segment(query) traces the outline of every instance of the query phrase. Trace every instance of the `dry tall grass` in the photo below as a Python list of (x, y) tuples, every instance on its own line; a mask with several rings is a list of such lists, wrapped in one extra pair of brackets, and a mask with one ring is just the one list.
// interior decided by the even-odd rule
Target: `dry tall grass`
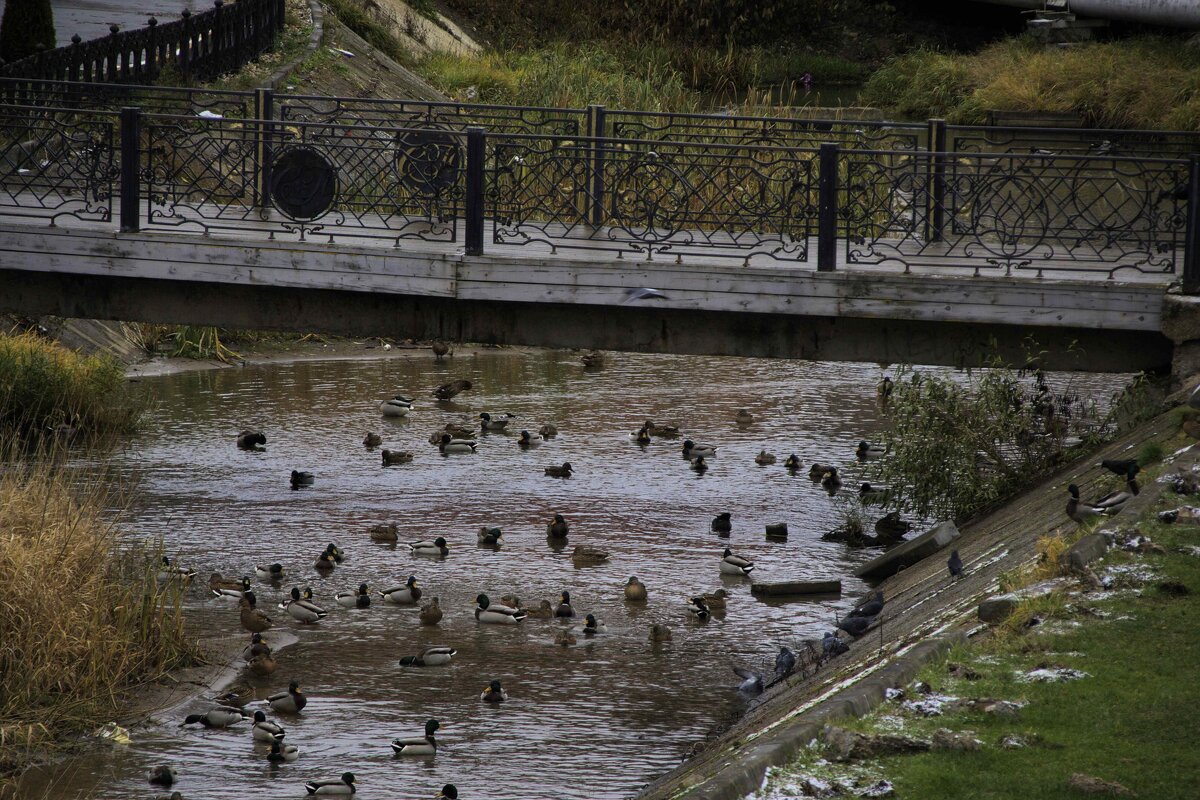
[[(71, 475), (48, 459), (34, 461), (9, 458), (0, 472), (0, 644), (0, 763), (19, 760), (19, 748), (53, 741), (112, 718), (123, 690), (194, 659), (194, 651), (184, 631), (178, 581), (158, 585), (158, 553), (120, 548), (116, 528), (104, 517), (105, 497), (99, 482), (83, 487), (72, 484)], [(16, 447), (0, 447), (0, 453), (12, 456)]]

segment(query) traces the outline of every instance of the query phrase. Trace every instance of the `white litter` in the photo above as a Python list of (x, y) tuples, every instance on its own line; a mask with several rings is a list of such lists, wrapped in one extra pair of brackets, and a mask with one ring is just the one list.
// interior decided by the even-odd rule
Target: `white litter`
[(949, 704), (958, 702), (960, 698), (952, 696), (935, 694), (931, 694), (920, 700), (910, 700), (902, 703), (902, 708), (913, 713), (923, 716), (939, 716), (943, 714), (945, 707)]
[(1089, 673), (1068, 667), (1057, 667), (1055, 668), (1041, 668), (1026, 672), (1016, 672), (1016, 678), (1019, 682), (1034, 683), (1047, 683), (1081, 679), (1085, 677), (1090, 677)]
[(355, 53), (347, 50), (335, 47), (329, 47), (329, 51), (346, 56), (351, 58), (356, 57)]
[(196, 116), (201, 118), (210, 119), (222, 119), (223, 115), (206, 109), (198, 112)]

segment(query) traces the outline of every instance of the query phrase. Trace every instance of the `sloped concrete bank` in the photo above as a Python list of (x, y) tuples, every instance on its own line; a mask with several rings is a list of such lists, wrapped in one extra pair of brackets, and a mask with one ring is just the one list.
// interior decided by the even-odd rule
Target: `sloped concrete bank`
[[(639, 796), (645, 800), (727, 800), (743, 797), (761, 788), (769, 767), (786, 763), (821, 733), (824, 723), (838, 717), (862, 715), (883, 701), (886, 688), (906, 685), (922, 666), (981, 628), (975, 614), (981, 600), (998, 593), (1001, 574), (1034, 561), (1039, 538), (1073, 531), (1077, 525), (1065, 516), (1068, 483), (1077, 483), (1084, 497), (1100, 496), (1115, 486), (1114, 478), (1097, 466), (1101, 459), (1131, 458), (1146, 440), (1169, 438), (1178, 429), (1178, 419), (1165, 412), (1111, 444), (1070, 464), (1017, 496), (1002, 507), (962, 527), (962, 536), (954, 543), (966, 565), (966, 577), (951, 581), (945, 564), (949, 547), (879, 583), (888, 601), (878, 627), (851, 644), (849, 653), (831, 660), (812, 675), (797, 675), (769, 689), (742, 719), (714, 740), (697, 744), (698, 754), (645, 788)], [(1154, 500), (1161, 485), (1155, 485), (1134, 500), (1139, 507)], [(1089, 558), (1082, 546), (1071, 550), (1082, 563)], [(1117, 520), (1137, 512), (1133, 503)]]

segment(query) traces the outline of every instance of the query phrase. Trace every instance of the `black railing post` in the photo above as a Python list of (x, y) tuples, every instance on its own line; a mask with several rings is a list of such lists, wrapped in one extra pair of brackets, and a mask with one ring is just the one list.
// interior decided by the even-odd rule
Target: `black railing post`
[(485, 151), (485, 132), (483, 128), (473, 126), (467, 128), (466, 174), (465, 181), (465, 251), (467, 255), (482, 255), (484, 234), (484, 173)]
[(258, 161), (257, 178), (255, 185), (255, 205), (264, 209), (271, 204), (270, 189), (271, 168), (273, 159), (273, 150), (272, 145), (274, 112), (273, 91), (269, 88), (258, 88), (255, 93), (255, 117), (259, 122), (257, 129), (256, 157)]
[(141, 109), (137, 107), (122, 107), (120, 114), (120, 140), (121, 144), (119, 221), (121, 232), (136, 232), (140, 230), (140, 219), (139, 215), (140, 203), (140, 147)]
[(596, 228), (604, 223), (604, 197), (605, 187), (604, 172), (606, 124), (606, 108), (600, 105), (590, 105), (588, 109), (588, 134), (592, 139), (592, 156), (590, 188), (590, 201), (587, 221)]
[(839, 211), (838, 204), (838, 184), (839, 146), (835, 143), (821, 143), (819, 151), (819, 186), (818, 209), (817, 260), (817, 271), (832, 271), (836, 270), (838, 222)]
[(1189, 295), (1200, 294), (1200, 154), (1191, 154), (1190, 161), (1186, 236), (1184, 251), (1182, 282), (1182, 293)]
[(928, 155), (929, 161), (927, 169), (928, 201), (925, 236), (928, 242), (942, 241), (945, 221), (945, 157), (947, 136), (946, 121), (941, 119), (930, 119), (928, 123)]

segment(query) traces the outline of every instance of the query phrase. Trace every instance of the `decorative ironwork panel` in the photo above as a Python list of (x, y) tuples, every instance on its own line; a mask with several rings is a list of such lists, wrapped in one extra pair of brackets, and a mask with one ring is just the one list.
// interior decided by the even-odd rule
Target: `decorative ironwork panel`
[(496, 243), (605, 250), (640, 254), (649, 260), (660, 254), (677, 257), (733, 258), (748, 264), (755, 259), (805, 263), (808, 258), (808, 238), (815, 233), (817, 192), (815, 152), (793, 148), (742, 147), (583, 139), (556, 137), (489, 137), (491, 152), (488, 188), (489, 215), (494, 219), (493, 239)]
[(1069, 128), (1001, 127), (989, 126), (947, 126), (947, 148), (953, 152), (1064, 155), (1084, 155), (1100, 157), (1127, 157), (1182, 158), (1200, 151), (1200, 132)]
[(191, 118), (149, 115), (144, 125), (146, 133), (145, 181), (150, 202), (148, 224), (212, 232), (235, 231), (244, 236), (273, 239), (285, 234), (303, 240), (315, 233), (329, 237), (329, 241), (384, 240), (395, 246), (404, 238), (446, 242), (456, 241), (456, 223), (461, 213), (463, 186), (460, 136), (454, 133), (363, 126)]
[(348, 124), (379, 125), (389, 127), (433, 127), (460, 131), (471, 126), (482, 126), (490, 133), (520, 133), (575, 136), (582, 134), (586, 125), (586, 112), (581, 110), (405, 100), (337, 98), (293, 95), (275, 95), (281, 120)]
[(780, 117), (771, 118), (715, 114), (697, 114), (621, 111), (605, 111), (606, 134), (618, 138), (765, 146), (788, 146), (814, 148), (822, 143), (831, 142), (855, 149), (913, 150), (921, 146), (926, 128), (924, 124), (886, 123), (869, 121), (811, 120)]
[(846, 175), (843, 212), (847, 222), (846, 259), (849, 264), (896, 265), (906, 272), (915, 266), (971, 269), (977, 276), (983, 269), (1006, 275), (1029, 270), (1036, 274), (1103, 271), (1111, 278), (1123, 270), (1145, 273), (1175, 273), (1185, 245), (1188, 162), (1176, 160), (1045, 155), (884, 154), (876, 152), (843, 153)]
[(221, 90), (97, 83), (77, 81), (58, 81), (0, 78), (0, 105), (9, 104), (75, 109), (115, 109), (125, 106), (136, 106), (148, 113), (177, 114), (197, 114), (245, 119), (254, 117), (254, 92)]
[(114, 187), (120, 173), (117, 116), (110, 113), (12, 107), (0, 107), (0, 217), (35, 217), (45, 219), (53, 226), (64, 218), (103, 222), (112, 220)]

